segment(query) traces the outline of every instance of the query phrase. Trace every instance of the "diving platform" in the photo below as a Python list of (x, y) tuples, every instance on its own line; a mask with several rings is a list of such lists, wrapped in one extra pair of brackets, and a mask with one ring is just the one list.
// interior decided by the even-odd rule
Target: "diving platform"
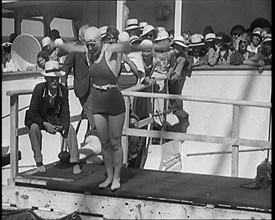
[(103, 165), (88, 164), (82, 163), (82, 173), (78, 175), (73, 175), (71, 164), (65, 165), (58, 161), (47, 165), (47, 173), (39, 173), (34, 169), (19, 174), (15, 179), (15, 186), (2, 186), (2, 203), (15, 204), (21, 209), (33, 207), (39, 207), (43, 209), (48, 209), (52, 212), (70, 214), (68, 213), (77, 212), (85, 219), (90, 219), (93, 217), (97, 219), (225, 219), (223, 218), (231, 219), (235, 218), (246, 219), (271, 219), (271, 186), (267, 190), (255, 189), (248, 189), (241, 186), (254, 180), (253, 179), (199, 174), (162, 171), (123, 167), (121, 175), (121, 188), (113, 191), (109, 187), (105, 189), (99, 189), (98, 185), (106, 179), (106, 172)]

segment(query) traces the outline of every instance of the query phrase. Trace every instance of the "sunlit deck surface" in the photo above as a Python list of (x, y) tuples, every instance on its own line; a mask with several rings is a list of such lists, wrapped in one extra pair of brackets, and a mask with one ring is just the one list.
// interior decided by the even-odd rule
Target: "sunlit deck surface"
[[(145, 200), (168, 202), (188, 204), (199, 205), (213, 204), (217, 207), (239, 208), (243, 209), (271, 210), (271, 186), (266, 190), (250, 189), (242, 188), (241, 185), (251, 182), (252, 179), (197, 174), (189, 173), (167, 172), (152, 170), (147, 170), (127, 167), (122, 169), (121, 180), (121, 188), (112, 192), (110, 187), (103, 189), (99, 189), (98, 186), (106, 177), (105, 169), (103, 165), (92, 165), (82, 164), (82, 173), (78, 175), (72, 175), (72, 165), (65, 165), (57, 162), (47, 166), (47, 173), (38, 173), (34, 170), (25, 172), (19, 175), (23, 178), (41, 179), (45, 181), (46, 185), (32, 185), (35, 187), (41, 187), (49, 190), (53, 190), (103, 196), (106, 197), (114, 197)], [(29, 187), (33, 186), (29, 183), (19, 183)]]

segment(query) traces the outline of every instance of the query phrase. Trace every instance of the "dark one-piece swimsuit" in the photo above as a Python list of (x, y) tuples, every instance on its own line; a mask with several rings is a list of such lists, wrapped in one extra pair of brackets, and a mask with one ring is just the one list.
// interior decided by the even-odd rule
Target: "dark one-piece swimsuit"
[[(119, 89), (117, 85), (117, 79), (116, 77), (109, 67), (106, 61), (105, 54), (105, 50), (101, 59), (99, 63), (93, 63), (90, 67), (91, 80), (92, 92), (92, 110), (93, 114), (101, 114), (112, 115), (112, 116), (121, 114), (121, 113), (125, 112), (125, 104), (123, 96)], [(111, 85), (110, 88), (106, 89), (106, 85)], [(99, 88), (102, 86), (104, 88)]]

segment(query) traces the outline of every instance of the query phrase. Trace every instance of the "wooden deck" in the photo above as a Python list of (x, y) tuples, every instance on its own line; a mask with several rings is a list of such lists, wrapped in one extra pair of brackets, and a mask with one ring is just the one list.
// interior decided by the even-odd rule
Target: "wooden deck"
[[(42, 207), (49, 207), (69, 213), (68, 210), (70, 207), (71, 212), (76, 211), (83, 213), (91, 213), (109, 218), (189, 218), (209, 218), (213, 219), (228, 218), (262, 218), (266, 219), (271, 218), (271, 186), (266, 190), (247, 189), (240, 186), (249, 182), (253, 179), (187, 173), (169, 172), (131, 168), (123, 168), (121, 176), (121, 188), (112, 192), (109, 187), (105, 189), (99, 189), (98, 186), (105, 178), (105, 168), (101, 165), (90, 165), (82, 164), (82, 173), (79, 175), (72, 175), (72, 166), (60, 164), (60, 161), (47, 166), (47, 173), (38, 173), (34, 170), (28, 171), (20, 174), (16, 179), (16, 187), (18, 187), (18, 192), (17, 196), (7, 188), (1, 200), (11, 203), (15, 199), (18, 205), (22, 199), (22, 208), (26, 205), (36, 204)], [(121, 208), (119, 213), (117, 209), (118, 205)], [(86, 201), (93, 200), (91, 204)]]

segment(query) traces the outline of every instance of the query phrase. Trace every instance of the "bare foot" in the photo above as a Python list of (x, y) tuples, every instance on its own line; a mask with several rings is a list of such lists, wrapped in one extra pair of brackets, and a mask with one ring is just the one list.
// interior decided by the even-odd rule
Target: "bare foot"
[(104, 181), (104, 182), (99, 185), (99, 188), (105, 188), (109, 186), (112, 182), (112, 179), (108, 178)]
[(111, 189), (112, 191), (120, 188), (120, 180), (113, 180), (111, 187)]

